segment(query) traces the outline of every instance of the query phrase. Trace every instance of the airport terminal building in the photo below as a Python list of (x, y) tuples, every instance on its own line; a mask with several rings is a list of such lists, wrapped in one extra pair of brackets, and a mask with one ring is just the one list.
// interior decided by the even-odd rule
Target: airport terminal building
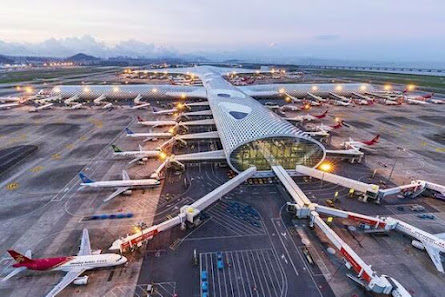
[(334, 84), (318, 84), (316, 92), (313, 85), (308, 84), (270, 85), (256, 85), (239, 87), (233, 86), (221, 76), (227, 73), (227, 69), (208, 66), (200, 66), (193, 68), (180, 68), (170, 69), (174, 73), (192, 73), (202, 80), (204, 87), (167, 85), (77, 86), (56, 86), (51, 93), (60, 95), (64, 98), (75, 96), (92, 99), (103, 95), (111, 99), (132, 99), (138, 96), (145, 98), (168, 96), (179, 97), (184, 96), (207, 99), (209, 104), (228, 164), (235, 172), (242, 172), (250, 166), (256, 166), (259, 171), (271, 171), (271, 164), (278, 164), (289, 170), (294, 170), (296, 165), (315, 167), (323, 161), (326, 155), (325, 147), (319, 142), (310, 137), (302, 131), (264, 106), (251, 96), (269, 96), (274, 93), (278, 94), (283, 87), (290, 94), (296, 95), (311, 92), (321, 95), (333, 92), (348, 94), (355, 92), (361, 93), (365, 90), (369, 90), (371, 86), (364, 84), (344, 84), (340, 87)]

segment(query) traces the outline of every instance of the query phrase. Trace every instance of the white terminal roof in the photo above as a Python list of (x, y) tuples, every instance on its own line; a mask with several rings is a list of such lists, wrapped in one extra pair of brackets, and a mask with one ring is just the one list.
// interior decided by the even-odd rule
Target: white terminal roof
[(231, 153), (237, 148), (245, 144), (261, 139), (273, 137), (285, 137), (301, 139), (320, 147), (323, 156), (320, 161), (324, 159), (325, 149), (319, 142), (306, 135), (296, 127), (280, 117), (251, 97), (257, 95), (278, 94), (284, 91), (292, 95), (305, 95), (309, 92), (322, 95), (331, 92), (342, 94), (349, 94), (353, 92), (362, 93), (373, 90), (371, 85), (364, 84), (283, 84), (254, 85), (239, 87), (235, 87), (223, 78), (222, 74), (237, 73), (259, 73), (255, 70), (226, 68), (207, 66), (201, 66), (192, 68), (180, 68), (164, 69), (170, 73), (194, 74), (202, 80), (204, 87), (190, 86), (160, 85), (98, 85), (58, 86), (53, 88), (52, 93), (61, 95), (66, 98), (76, 95), (83, 97), (96, 98), (104, 94), (109, 98), (121, 98), (130, 99), (140, 94), (144, 97), (189, 95), (196, 97), (207, 97), (228, 163), (236, 171), (230, 160)]

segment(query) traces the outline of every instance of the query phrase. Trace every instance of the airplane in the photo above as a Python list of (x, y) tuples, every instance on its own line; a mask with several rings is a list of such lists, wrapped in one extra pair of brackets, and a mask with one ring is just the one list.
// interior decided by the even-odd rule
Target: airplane
[(76, 104), (71, 106), (70, 109), (72, 110), (85, 108), (84, 107), (82, 103), (78, 103)]
[(160, 157), (165, 156), (165, 155), (166, 154), (159, 150), (147, 151), (144, 150), (140, 144), (139, 147), (139, 151), (123, 151), (119, 148), (116, 145), (112, 144), (113, 151), (113, 156), (122, 157), (136, 157), (127, 164), (132, 164), (139, 161), (143, 161), (144, 162), (148, 160), (148, 158)]
[(360, 99), (356, 99), (352, 101), (354, 104), (363, 105), (372, 105), (374, 102), (370, 100)]
[(347, 102), (339, 100), (334, 100), (330, 102), (334, 105), (341, 106), (349, 106), (352, 100), (350, 100)]
[(154, 132), (146, 133), (135, 133), (131, 130), (129, 128), (125, 128), (126, 134), (127, 132), (126, 136), (132, 138), (146, 138), (146, 140), (153, 140), (159, 138), (170, 138), (174, 136), (173, 133), (168, 133), (170, 132), (164, 133), (152, 133)]
[(110, 267), (126, 264), (127, 260), (125, 256), (113, 253), (100, 254), (100, 250), (96, 251), (92, 251), (90, 243), (89, 233), (87, 229), (83, 229), (80, 247), (77, 256), (32, 259), (30, 249), (23, 255), (13, 250), (7, 250), (16, 263), (12, 265), (15, 269), (1, 281), (5, 281), (25, 270), (44, 271), (63, 271), (67, 273), (61, 280), (45, 297), (53, 297), (59, 293), (70, 284), (73, 283), (76, 285), (85, 285), (88, 281), (88, 276), (79, 276), (86, 271), (97, 268)]
[(372, 140), (366, 141), (355, 141), (351, 138), (349, 138), (349, 141), (344, 142), (340, 145), (346, 149), (353, 149), (357, 151), (364, 148), (369, 149), (369, 147), (374, 145), (379, 142), (380, 135), (376, 135)]
[(101, 108), (104, 109), (112, 109), (113, 108), (113, 104), (112, 103), (108, 103), (106, 104)]
[(0, 97), (0, 102), (3, 103), (10, 102), (14, 102), (21, 103), (23, 100), (23, 98), (17, 97)]
[(4, 104), (0, 104), (0, 110), (2, 110), (11, 109), (11, 108), (20, 106), (20, 104), (18, 103), (6, 103)]
[(155, 107), (152, 107), (153, 111), (152, 113), (155, 114), (160, 114), (158, 115), (165, 114), (173, 114), (179, 111), (177, 110), (179, 109), (175, 108), (166, 110), (161, 110)]
[(123, 180), (99, 181), (95, 181), (89, 178), (82, 172), (78, 173), (82, 183), (79, 185), (97, 188), (117, 188), (115, 192), (102, 201), (106, 202), (112, 199), (121, 194), (130, 195), (132, 193), (131, 189), (138, 188), (148, 188), (155, 187), (160, 185), (159, 181), (155, 179), (149, 179), (131, 180), (127, 172), (124, 169), (122, 172)]
[(421, 250), (426, 250), (426, 251), (433, 262), (437, 270), (442, 273), (445, 273), (441, 259), (440, 253), (445, 253), (445, 233), (431, 234), (408, 224), (396, 219), (391, 218), (387, 218), (387, 221), (393, 220), (397, 223), (395, 228), (399, 231), (410, 236), (415, 239), (410, 243), (415, 247)]
[(145, 103), (143, 104), (135, 105), (130, 108), (132, 109), (143, 109), (150, 106), (150, 103)]
[(327, 110), (322, 114), (318, 115), (314, 115), (305, 114), (307, 115), (296, 116), (292, 118), (289, 118), (285, 117), (283, 118), (289, 121), (295, 121), (299, 122), (316, 120), (317, 119), (321, 119), (327, 116), (328, 110)]
[(403, 99), (409, 104), (413, 105), (417, 105), (422, 104), (422, 105), (427, 104), (427, 102), (422, 100), (418, 100), (407, 98)]
[(53, 103), (47, 103), (47, 104), (36, 107), (35, 108), (30, 110), (29, 112), (37, 112), (41, 110), (51, 109), (53, 105)]
[(395, 100), (386, 99), (382, 102), (386, 105), (401, 105), (401, 100), (393, 101)]
[(335, 129), (338, 129), (344, 126), (344, 121), (342, 120), (338, 122), (337, 123), (337, 124), (329, 126), (323, 124), (316, 126), (309, 126), (308, 124), (307, 130), (310, 132), (318, 132), (322, 131), (329, 132)]
[[(412, 99), (412, 100), (427, 101), (427, 100), (432, 98), (433, 97), (435, 93), (434, 92), (427, 95), (421, 96), (423, 95), (417, 96), (409, 96), (405, 95), (405, 98)], [(405, 90), (401, 93), (406, 94), (407, 90)]]
[(436, 104), (445, 104), (445, 100), (443, 99), (431, 99), (426, 102), (430, 102)]
[(35, 100), (35, 103), (39, 104), (43, 104), (49, 102), (60, 100), (63, 98), (59, 95), (56, 96), (46, 97), (47, 98), (39, 99)]
[(165, 126), (174, 126), (178, 124), (177, 122), (172, 120), (162, 121), (147, 121), (145, 120), (140, 116), (137, 117), (138, 121), (138, 124), (154, 127)]

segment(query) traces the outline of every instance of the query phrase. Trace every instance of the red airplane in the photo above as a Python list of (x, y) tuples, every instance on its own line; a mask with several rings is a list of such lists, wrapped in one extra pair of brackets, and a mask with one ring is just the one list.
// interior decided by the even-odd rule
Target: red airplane
[(328, 112), (328, 110), (327, 110), (322, 114), (318, 115), (314, 115), (315, 118), (320, 119), (325, 118)]

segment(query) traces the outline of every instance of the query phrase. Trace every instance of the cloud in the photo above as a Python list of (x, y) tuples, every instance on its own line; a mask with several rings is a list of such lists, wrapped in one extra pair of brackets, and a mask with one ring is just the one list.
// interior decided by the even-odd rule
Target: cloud
[(323, 35), (319, 35), (315, 36), (316, 39), (322, 41), (331, 41), (336, 40), (340, 38), (340, 36), (336, 34), (321, 34)]
[(70, 56), (80, 52), (91, 55), (105, 58), (115, 56), (140, 57), (158, 57), (168, 55), (175, 55), (175, 50), (154, 45), (156, 44), (142, 42), (131, 39), (131, 40), (122, 41), (114, 45), (109, 45), (103, 42), (97, 40), (89, 34), (81, 37), (71, 37), (59, 39), (52, 38), (39, 43), (28, 43), (8, 42), (0, 41), (0, 54), (6, 55), (23, 56), (41, 56), (64, 57)]

